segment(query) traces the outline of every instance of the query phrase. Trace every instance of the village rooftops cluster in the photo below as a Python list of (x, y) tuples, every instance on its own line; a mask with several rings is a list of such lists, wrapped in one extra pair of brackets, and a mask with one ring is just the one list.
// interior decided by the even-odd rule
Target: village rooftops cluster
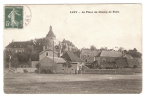
[[(27, 47), (28, 45), (34, 49), (39, 50), (38, 53), (38, 58), (36, 61), (32, 60), (32, 67), (36, 67), (34, 66), (38, 63), (42, 64), (41, 65), (42, 69), (45, 69), (53, 71), (60, 73), (78, 73), (78, 70), (82, 68), (82, 66), (86, 66), (90, 68), (91, 65), (94, 68), (113, 68), (120, 67), (118, 68), (131, 67), (142, 66), (141, 64), (142, 60), (140, 59), (133, 58), (131, 55), (127, 54), (126, 54), (122, 51), (109, 50), (93, 49), (84, 49), (86, 48), (81, 49), (80, 54), (76, 56), (74, 51), (78, 51), (78, 50), (74, 45), (73, 43), (69, 41), (64, 39), (63, 41), (56, 44), (55, 39), (56, 41), (56, 37), (54, 34), (52, 30), (52, 26), (51, 25), (49, 31), (47, 34), (45, 38), (42, 38), (29, 41), (21, 42), (12, 42), (7, 46), (6, 47), (6, 51), (12, 51), (15, 53), (24, 51)], [(72, 67), (73, 68), (64, 68), (64, 66), (69, 66), (70, 63)], [(65, 65), (64, 63), (69, 63)], [(52, 67), (56, 66), (55, 67), (55, 68)]]

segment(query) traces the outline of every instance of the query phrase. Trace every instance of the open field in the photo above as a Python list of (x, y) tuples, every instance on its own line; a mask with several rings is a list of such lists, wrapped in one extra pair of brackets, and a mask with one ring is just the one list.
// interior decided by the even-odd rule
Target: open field
[(55, 93), (53, 94), (62, 93), (67, 93), (72, 94), (70, 93), (77, 94), (77, 93), (84, 94), (92, 94), (97, 93), (102, 94), (120, 93), (141, 93), (142, 89), (142, 75), (106, 75), (90, 74), (86, 74), (80, 75), (82, 74), (77, 75), (73, 74), (37, 74), (33, 73), (21, 74), (10, 74), (6, 73), (5, 75), (4, 73), (4, 92), (10, 94), (8, 93), (16, 94), (32, 94), (37, 93), (37, 94), (41, 93), (44, 94), (48, 93), (50, 94)]

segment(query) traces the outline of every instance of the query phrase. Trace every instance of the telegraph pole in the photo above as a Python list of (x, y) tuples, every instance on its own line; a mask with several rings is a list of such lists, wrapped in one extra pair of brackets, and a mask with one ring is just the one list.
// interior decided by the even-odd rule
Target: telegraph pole
[(10, 73), (11, 63), (11, 56), (9, 54), (9, 71)]
[(53, 42), (53, 66), (52, 71), (54, 74), (54, 39)]

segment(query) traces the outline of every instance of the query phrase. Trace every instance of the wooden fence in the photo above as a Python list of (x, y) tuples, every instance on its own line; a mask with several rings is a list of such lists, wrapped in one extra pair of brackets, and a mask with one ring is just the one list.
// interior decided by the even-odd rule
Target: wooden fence
[(136, 73), (142, 73), (142, 69), (141, 68), (131, 69), (133, 68), (129, 68), (127, 69), (88, 69), (84, 70), (84, 74), (112, 74), (116, 75), (114, 74), (127, 75), (132, 75)]

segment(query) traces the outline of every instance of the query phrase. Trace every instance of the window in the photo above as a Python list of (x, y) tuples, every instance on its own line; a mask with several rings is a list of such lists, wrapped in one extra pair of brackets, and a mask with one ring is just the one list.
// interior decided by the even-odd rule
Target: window
[(106, 62), (106, 59), (102, 59), (102, 62)]
[(86, 61), (87, 63), (87, 60)]
[(63, 68), (62, 70), (64, 70)]
[(46, 56), (48, 56), (48, 52), (46, 52)]
[(71, 70), (73, 70), (72, 68)]

